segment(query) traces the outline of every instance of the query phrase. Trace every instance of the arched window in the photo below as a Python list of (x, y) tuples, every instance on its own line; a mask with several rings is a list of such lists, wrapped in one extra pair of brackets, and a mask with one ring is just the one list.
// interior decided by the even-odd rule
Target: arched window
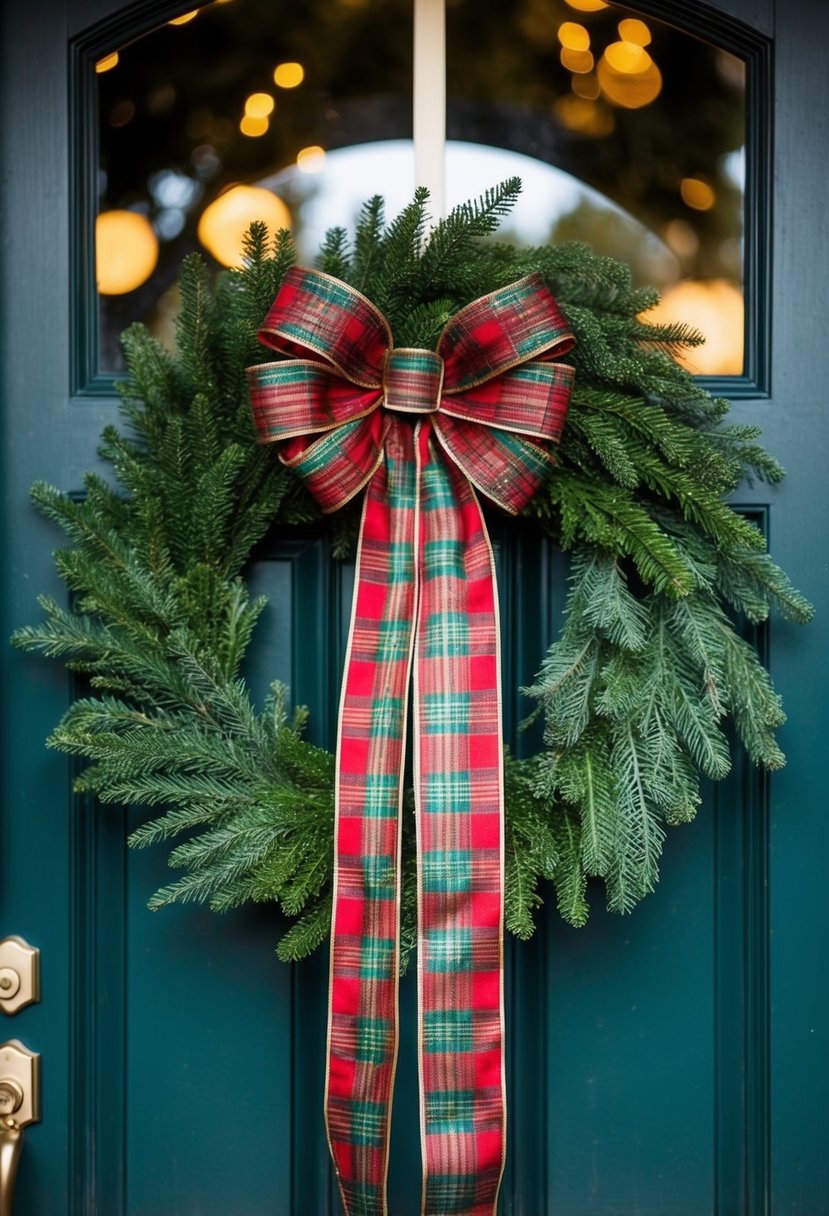
[[(239, 232), (255, 215), (292, 228), (301, 258), (310, 259), (328, 227), (351, 224), (362, 200), (383, 193), (390, 215), (409, 199), (416, 180), (431, 186), (436, 212), (516, 173), (524, 180), (524, 195), (503, 230), (506, 238), (529, 243), (578, 239), (629, 262), (637, 280), (658, 285), (667, 311), (701, 328), (708, 344), (689, 356), (692, 371), (729, 378), (728, 391), (737, 396), (758, 381), (759, 272), (753, 252), (761, 217), (747, 208), (746, 176), (761, 172), (752, 156), (749, 96), (762, 86), (762, 65), (753, 47), (719, 18), (699, 17), (692, 31), (662, 18), (663, 3), (642, 4), (635, 10), (598, 0), (388, 0), (318, 0), (286, 7), (264, 0), (218, 0), (158, 24), (139, 37), (86, 48), (85, 70), (94, 80), (97, 105), (97, 279), (100, 289), (98, 356), (90, 370), (119, 370), (118, 334), (130, 320), (142, 319), (165, 341), (176, 310), (176, 275), (183, 255), (198, 248), (217, 266), (239, 258)], [(745, 291), (753, 287), (746, 324)]]

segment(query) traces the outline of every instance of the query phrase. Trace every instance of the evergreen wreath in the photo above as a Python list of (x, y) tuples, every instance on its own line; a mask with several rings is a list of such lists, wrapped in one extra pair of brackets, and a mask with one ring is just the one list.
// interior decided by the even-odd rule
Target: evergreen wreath
[[(527, 693), (545, 720), (545, 750), (527, 760), (506, 756), (506, 924), (520, 939), (531, 936), (541, 878), (553, 881), (563, 919), (578, 927), (588, 919), (587, 877), (604, 879), (609, 909), (625, 913), (656, 885), (665, 824), (686, 823), (696, 814), (700, 775), (722, 779), (730, 765), (727, 718), (753, 761), (769, 770), (785, 763), (773, 733), (785, 718), (766, 670), (738, 631), (739, 617), (761, 623), (774, 603), (790, 620), (807, 622), (812, 609), (768, 555), (761, 531), (723, 501), (745, 478), (778, 483), (783, 471), (758, 443), (758, 427), (723, 424), (729, 402), (711, 397), (670, 355), (702, 338), (684, 325), (650, 325), (641, 317), (658, 300), (655, 290), (634, 288), (628, 268), (581, 245), (522, 249), (489, 239), (518, 196), (521, 181), (514, 178), (455, 210), (428, 234), (426, 190), (388, 224), (379, 196), (364, 204), (352, 242), (341, 227), (329, 231), (315, 264), (361, 291), (386, 315), (400, 346), (432, 348), (446, 320), (465, 304), (537, 269), (544, 275), (576, 334), (576, 379), (557, 467), (525, 512), (570, 555), (571, 577), (565, 624)], [(302, 959), (327, 937), (331, 915), (334, 756), (303, 739), (304, 709), (289, 712), (287, 689), (275, 683), (267, 706), (256, 708), (239, 672), (264, 600), (251, 598), (242, 574), (252, 549), (271, 527), (283, 531), (320, 519), (314, 502), (268, 448), (256, 445), (245, 379), (246, 366), (274, 358), (257, 343), (257, 331), (294, 256), (290, 235), (256, 224), (247, 235), (245, 268), (222, 273), (213, 285), (197, 254), (183, 262), (175, 355), (135, 323), (122, 337), (130, 374), (118, 385), (129, 433), (107, 426), (100, 449), (119, 485), (89, 473), (82, 502), (44, 483), (33, 487), (33, 500), (71, 541), (54, 559), (74, 598), (71, 610), (43, 596), (44, 622), (16, 632), (15, 645), (56, 658), (88, 678), (91, 694), (74, 700), (48, 744), (88, 762), (74, 783), (107, 803), (141, 804), (157, 812), (129, 838), (138, 847), (180, 837), (168, 860), (185, 873), (151, 897), (150, 908), (195, 899), (221, 912), (249, 901), (275, 901), (294, 922), (277, 947), (282, 960)], [(416, 943), (413, 830), (404, 815), (403, 960)], [(344, 556), (355, 540), (357, 515), (326, 521), (335, 555)]]

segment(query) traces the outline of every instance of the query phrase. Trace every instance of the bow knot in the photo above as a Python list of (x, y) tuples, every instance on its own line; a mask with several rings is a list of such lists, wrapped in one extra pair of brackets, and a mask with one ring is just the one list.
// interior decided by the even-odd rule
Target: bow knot
[(517, 514), (532, 497), (553, 463), (548, 446), (561, 436), (575, 369), (555, 360), (574, 346), (573, 334), (542, 277), (535, 272), (462, 308), (444, 327), (435, 351), (395, 348), (389, 323), (369, 300), (348, 285), (318, 271), (291, 268), (259, 334), (261, 342), (296, 359), (250, 368), (251, 399), (261, 442), (280, 442), (280, 458), (303, 479), (325, 512), (337, 510), (366, 485), (383, 459), (383, 405), (390, 413), (429, 414), (440, 448), (478, 490), (511, 514)]
[(391, 348), (386, 355), (383, 372), (384, 407), (393, 411), (417, 414), (429, 414), (437, 412), (440, 407), (444, 376), (444, 362), (438, 353), (425, 349)]

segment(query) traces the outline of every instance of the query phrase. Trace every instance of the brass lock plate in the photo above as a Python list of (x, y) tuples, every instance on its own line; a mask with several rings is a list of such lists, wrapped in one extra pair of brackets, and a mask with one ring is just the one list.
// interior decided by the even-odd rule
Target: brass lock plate
[(11, 936), (0, 940), (0, 1010), (8, 1015), (13, 1015), (26, 1006), (40, 1000), (39, 950), (29, 945), (21, 937)]
[(40, 1055), (29, 1051), (20, 1041), (12, 1040), (0, 1045), (0, 1120), (8, 1127), (22, 1128), (40, 1119), (39, 1105), (40, 1083), (39, 1071)]

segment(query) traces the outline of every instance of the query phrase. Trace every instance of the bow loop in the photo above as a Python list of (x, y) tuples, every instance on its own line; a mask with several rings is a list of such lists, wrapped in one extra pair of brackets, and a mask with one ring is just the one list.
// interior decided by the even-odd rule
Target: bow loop
[(569, 353), (575, 342), (569, 326), (541, 275), (536, 272), (470, 303), (448, 321), (439, 338), (437, 348), (445, 363), (445, 392), (449, 394), (462, 392), (486, 382), (524, 363), (543, 358), (548, 359)]
[(343, 282), (319, 271), (293, 267), (288, 270), (274, 302), (259, 332), (259, 341), (280, 353), (299, 358), (321, 357), (344, 378), (354, 384), (369, 388), (380, 388), (385, 355), (392, 345), (391, 331), (384, 317), (362, 294)]
[(261, 443), (280, 442), (280, 456), (285, 457), (287, 441), (336, 430), (366, 417), (375, 411), (382, 401), (380, 389), (361, 388), (344, 379), (324, 364), (306, 359), (296, 359), (260, 365), (248, 370), (255, 425)]
[(323, 513), (328, 514), (340, 509), (365, 487), (378, 467), (383, 457), (383, 446), (387, 427), (379, 413), (375, 410), (369, 417), (348, 423), (324, 434), (311, 443), (307, 443), (304, 437), (293, 438), (282, 445), (280, 455), (282, 462), (299, 476), (318, 503)]

